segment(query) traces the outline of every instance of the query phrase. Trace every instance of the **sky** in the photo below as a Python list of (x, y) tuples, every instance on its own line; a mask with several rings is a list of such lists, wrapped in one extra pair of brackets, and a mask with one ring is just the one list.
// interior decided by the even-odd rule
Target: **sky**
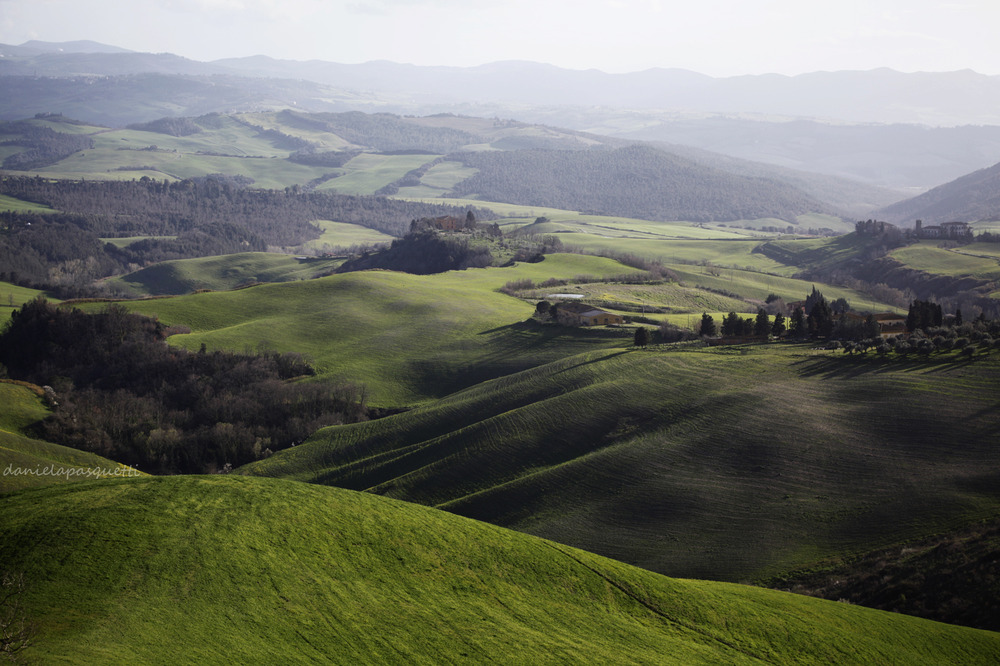
[(147, 0), (127, 4), (119, 0), (0, 0), (0, 43), (18, 45), (32, 39), (54, 42), (86, 39), (143, 52), (168, 52), (203, 61), (260, 54), (283, 59), (358, 63), (377, 59), (422, 65), (474, 66), (504, 60), (532, 60), (571, 69), (598, 69), (613, 74), (657, 67), (687, 69), (717, 77), (772, 73), (792, 75), (815, 71), (862, 70), (886, 67), (905, 72), (970, 70), (1000, 76), (1000, 52), (994, 35), (1000, 26), (1000, 0), (649, 0)]

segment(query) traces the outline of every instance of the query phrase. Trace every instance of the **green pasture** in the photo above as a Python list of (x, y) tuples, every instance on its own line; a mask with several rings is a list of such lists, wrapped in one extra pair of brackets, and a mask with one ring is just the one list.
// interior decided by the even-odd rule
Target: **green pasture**
[(290, 150), (275, 147), (273, 139), (259, 136), (255, 131), (237, 122), (231, 117), (219, 116), (217, 127), (186, 136), (178, 137), (155, 132), (124, 129), (101, 133), (93, 136), (97, 149), (112, 150), (120, 152), (124, 149), (137, 150), (137, 155), (141, 156), (148, 152), (140, 150), (154, 144), (158, 149), (185, 154), (214, 153), (239, 157), (287, 157)]
[(144, 240), (173, 240), (177, 238), (177, 236), (132, 236), (134, 237), (101, 238), (100, 240), (105, 243), (109, 243), (119, 248), (127, 247), (132, 244)]
[[(539, 288), (518, 293), (523, 297), (536, 300), (560, 301), (559, 297), (553, 298), (552, 294), (581, 294), (586, 302), (603, 307), (610, 307), (614, 304), (627, 304), (637, 308), (652, 307), (666, 310), (670, 313), (697, 313), (722, 311), (749, 312), (751, 308), (756, 312), (755, 308), (745, 301), (672, 282), (660, 284), (634, 284), (598, 282)], [(641, 314), (640, 309), (631, 314)]]
[(860, 312), (875, 312), (898, 311), (896, 307), (873, 300), (870, 296), (855, 290), (817, 282), (779, 276), (767, 273), (726, 268), (719, 269), (685, 264), (666, 264), (686, 285), (725, 291), (729, 293), (736, 293), (743, 297), (763, 301), (772, 293), (777, 295), (787, 302), (804, 300), (814, 286), (819, 289), (827, 300), (846, 299), (852, 308)]
[(34, 118), (26, 120), (31, 124), (41, 127), (46, 127), (54, 131), (69, 134), (95, 134), (101, 132), (108, 131), (108, 128), (100, 126), (93, 126), (85, 124), (68, 123), (57, 120), (41, 118)]
[(1000, 243), (973, 243), (975, 244), (966, 245), (951, 249), (951, 251), (957, 253), (982, 258), (988, 258), (1000, 261)]
[[(227, 156), (163, 152), (122, 152), (111, 150), (102, 152), (94, 150), (76, 153), (54, 165), (32, 172), (55, 178), (74, 179), (84, 178), (129, 180), (146, 176), (159, 180), (166, 179), (172, 180), (207, 176), (218, 173), (246, 176), (254, 180), (254, 187), (279, 189), (298, 183), (308, 182), (327, 173), (330, 169), (300, 165), (284, 159)], [(135, 169), (123, 171), (117, 170), (122, 166), (134, 167), (151, 166), (153, 170)]]
[(934, 241), (921, 241), (915, 244), (894, 250), (889, 254), (892, 258), (910, 268), (933, 274), (955, 277), (972, 277), (987, 280), (1000, 280), (1000, 261), (992, 256), (975, 256), (969, 253), (989, 244), (977, 244), (962, 246), (953, 250), (937, 247), (938, 243)]
[(797, 344), (634, 350), (629, 339), (614, 347), (573, 356), (476, 385), (410, 411), (371, 422), (321, 429), (303, 444), (243, 468), (243, 472), (339, 486), (421, 503), (544, 537), (670, 575), (740, 581), (773, 576), (947, 530), (1000, 513), (1000, 451), (994, 446), (1000, 388), (1000, 355), (994, 352), (969, 362), (951, 353), (924, 359), (854, 357)]
[(46, 292), (35, 289), (24, 287), (5, 282), (0, 282), (0, 331), (8, 319), (13, 311), (25, 303), (39, 296), (46, 296), (50, 302), (59, 303), (58, 299), (48, 298)]
[(290, 255), (274, 253), (241, 253), (227, 255), (168, 261), (159, 263), (121, 277), (112, 278), (109, 282), (127, 286), (138, 294), (151, 295), (183, 294), (202, 289), (225, 291), (253, 282), (283, 282), (312, 279), (317, 273), (334, 270), (343, 261), (338, 259), (300, 259)]
[(434, 159), (435, 155), (387, 155), (371, 153), (362, 153), (350, 161), (343, 167), (344, 175), (321, 184), (317, 190), (334, 192), (340, 194), (369, 195), (400, 178), (408, 172)]
[(375, 230), (355, 224), (324, 220), (316, 220), (311, 223), (322, 230), (321, 236), (304, 244), (303, 248), (322, 252), (332, 250), (336, 248), (345, 248), (357, 245), (366, 245), (391, 242), (394, 237)]
[(315, 129), (309, 129), (293, 126), (283, 123), (279, 119), (279, 113), (270, 112), (268, 113), (247, 113), (237, 114), (237, 117), (245, 120), (251, 124), (279, 131), (285, 134), (306, 140), (319, 146), (321, 150), (332, 151), (339, 151), (348, 150), (353, 146), (348, 141), (333, 133)]
[(31, 425), (47, 417), (50, 412), (36, 391), (28, 387), (0, 380), (0, 494), (21, 489), (117, 475), (136, 475), (140, 473), (99, 456), (36, 439), (28, 431)]
[(615, 239), (624, 238), (650, 240), (699, 239), (741, 239), (746, 237), (738, 233), (686, 222), (657, 222), (628, 218), (579, 214), (574, 216), (558, 215), (549, 218), (548, 222), (534, 223), (519, 229), (516, 235), (557, 233), (567, 235), (559, 237), (566, 243), (572, 245), (577, 234), (590, 238), (605, 239)]
[(194, 294), (176, 298), (124, 303), (132, 310), (159, 317), (164, 323), (190, 326), (192, 334), (172, 336), (171, 342), (195, 350), (204, 342), (209, 349), (242, 349), (266, 342), (277, 350), (303, 353), (312, 359), (321, 377), (366, 385), (370, 399), (378, 405), (404, 405), (444, 395), (459, 388), (598, 345), (619, 344), (617, 331), (536, 330), (518, 326), (534, 312), (533, 305), (495, 291), (510, 281), (527, 278), (539, 283), (549, 278), (569, 279), (579, 276), (607, 277), (633, 271), (610, 259), (579, 255), (548, 255), (543, 262), (502, 268), (478, 269), (423, 276), (386, 271), (366, 271), (292, 283), (264, 285), (238, 291)]
[(52, 208), (48, 206), (20, 200), (6, 195), (0, 195), (0, 212), (31, 213), (47, 213), (56, 212)]
[(32, 593), (24, 600), (39, 633), (24, 657), (39, 661), (177, 663), (390, 663), (429, 664), (494, 661), (505, 663), (828, 663), (832, 664), (987, 663), (1000, 659), (1000, 638), (997, 634), (779, 592), (720, 583), (671, 579), (584, 552), (419, 506), (364, 494), (279, 480), (216, 476), (129, 479), (25, 491), (0, 500), (0, 555), (7, 567), (24, 574)]
[(422, 176), (420, 185), (401, 188), (396, 195), (403, 198), (428, 198), (444, 196), (457, 184), (478, 172), (477, 169), (466, 167), (460, 162), (446, 161), (433, 166)]

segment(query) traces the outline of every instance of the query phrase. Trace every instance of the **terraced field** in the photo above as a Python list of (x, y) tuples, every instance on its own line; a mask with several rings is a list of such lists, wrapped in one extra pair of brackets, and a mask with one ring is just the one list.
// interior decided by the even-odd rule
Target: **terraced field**
[(772, 591), (711, 582), (675, 580), (563, 546), (427, 508), (365, 494), (286, 481), (216, 475), (89, 482), (22, 492), (0, 500), (0, 562), (24, 575), (31, 591), (24, 603), (39, 632), (24, 657), (44, 662), (327, 663), (390, 663), (427, 664), (493, 661), (505, 663), (809, 663), (851, 664), (988, 663), (1000, 660), (1000, 638), (993, 633)]
[(755, 579), (944, 530), (1000, 512), (1000, 460), (994, 443), (999, 429), (1000, 359), (995, 355), (964, 363), (948, 356), (924, 362), (850, 357), (796, 345), (634, 352), (627, 347), (590, 352), (471, 387), (432, 404), (377, 421), (321, 430), (304, 444), (244, 468), (245, 473), (284, 477), (363, 490), (426, 504), (548, 538), (670, 575), (736, 580)]

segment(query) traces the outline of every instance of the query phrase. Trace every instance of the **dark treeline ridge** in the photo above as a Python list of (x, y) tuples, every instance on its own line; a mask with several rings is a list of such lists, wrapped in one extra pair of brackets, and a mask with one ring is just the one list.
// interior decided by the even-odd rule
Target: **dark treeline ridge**
[(599, 214), (618, 215), (650, 220), (725, 221), (771, 217), (789, 220), (808, 212), (825, 212), (828, 207), (790, 186), (766, 179), (740, 176), (719, 171), (647, 146), (635, 145), (616, 149), (596, 149), (575, 151), (527, 150), (503, 152), (458, 153), (448, 157), (478, 170), (476, 174), (458, 184), (453, 191), (454, 196), (478, 195), (489, 200), (577, 210)]
[[(404, 236), (413, 217), (466, 216), (466, 208), (403, 201), (374, 196), (357, 196), (301, 192), (297, 187), (280, 190), (248, 189), (225, 177), (169, 182), (145, 178), (131, 181), (54, 181), (38, 177), (4, 176), (0, 178), (0, 194), (50, 206), (61, 213), (0, 213), (0, 279), (26, 286), (61, 289), (61, 297), (84, 295), (90, 280), (166, 260), (249, 251), (262, 251), (270, 247), (294, 247), (319, 236), (320, 230), (310, 221), (327, 219), (357, 224), (396, 236)], [(99, 242), (99, 238), (165, 235), (172, 238), (149, 238), (121, 248)], [(475, 208), (477, 219), (495, 219), (490, 211)]]
[(348, 385), (288, 381), (315, 372), (299, 355), (262, 350), (240, 353), (214, 351), (193, 353), (164, 344), (166, 329), (155, 320), (130, 313), (123, 307), (112, 303), (97, 315), (54, 305), (37, 298), (16, 311), (0, 336), (0, 370), (12, 378), (46, 386), (55, 412), (35, 427), (41, 439), (98, 454), (152, 473), (206, 473), (244, 464), (300, 442), (321, 426), (368, 420), (363, 389)]
[[(0, 123), (0, 145), (28, 147), (28, 150), (10, 155), (3, 160), (2, 167), (6, 169), (21, 170), (37, 169), (54, 164), (78, 151), (93, 148), (93, 140), (88, 136), (59, 132), (24, 121)], [(4, 136), (16, 135), (16, 138), (5, 139)]]

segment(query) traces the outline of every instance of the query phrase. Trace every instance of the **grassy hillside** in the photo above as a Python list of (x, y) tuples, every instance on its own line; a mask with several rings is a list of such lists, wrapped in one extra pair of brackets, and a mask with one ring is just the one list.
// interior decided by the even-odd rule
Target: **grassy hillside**
[(325, 220), (319, 220), (312, 223), (322, 229), (322, 236), (305, 244), (305, 248), (322, 252), (359, 245), (365, 245), (391, 242), (394, 237), (381, 232), (354, 224)]
[(253, 282), (285, 282), (312, 278), (317, 274), (335, 269), (343, 260), (319, 259), (301, 260), (289, 255), (270, 253), (242, 253), (229, 255), (162, 262), (110, 281), (127, 286), (137, 293), (148, 295), (181, 294), (189, 293), (199, 289), (228, 290)]
[(877, 211), (881, 219), (911, 225), (913, 220), (922, 219), (925, 224), (941, 223), (956, 220), (970, 221), (985, 220), (996, 220), (1000, 215), (1000, 198), (997, 194), (997, 186), (1000, 181), (1000, 163), (990, 167), (978, 170), (936, 187), (916, 197), (895, 203)]
[(0, 493), (26, 488), (109, 476), (138, 474), (102, 457), (32, 438), (25, 431), (30, 425), (48, 416), (49, 412), (35, 389), (6, 382), (0, 382)]
[(670, 575), (736, 580), (753, 579), (933, 533), (1000, 512), (1000, 456), (995, 446), (1000, 360), (996, 355), (962, 363), (949, 356), (928, 361), (848, 357), (838, 353), (812, 351), (806, 344), (668, 351), (609, 349), (575, 356), (466, 389), (428, 406), (373, 422), (321, 430), (304, 444), (244, 468), (247, 473), (285, 477), (370, 491), (434, 506), (566, 543)]
[(940, 243), (932, 241), (922, 241), (893, 251), (890, 256), (907, 267), (932, 274), (959, 278), (968, 277), (991, 281), (1000, 281), (1000, 257), (992, 256), (997, 254), (994, 244), (974, 244), (951, 249), (939, 248)]
[(51, 207), (25, 201), (12, 197), (4, 195), (0, 195), (0, 212), (8, 212), (43, 213), (54, 212)]
[(426, 508), (364, 494), (285, 481), (216, 476), (133, 479), (28, 491), (0, 499), (0, 560), (27, 579), (26, 611), (39, 628), (35, 644), (25, 655), (40, 661), (178, 663), (442, 663), (495, 661), (517, 663), (613, 662), (618, 663), (985, 663), (1000, 660), (1000, 638), (995, 634), (772, 591), (709, 582), (674, 580), (587, 553)]
[[(11, 313), (26, 302), (35, 298), (40, 295), (47, 295), (43, 291), (20, 286), (5, 282), (0, 282), (0, 328), (9, 318)], [(58, 299), (53, 299), (46, 296), (50, 302), (59, 303)]]
[(520, 324), (533, 313), (533, 305), (495, 291), (511, 280), (525, 279), (572, 278), (579, 275), (606, 277), (634, 271), (610, 259), (578, 255), (549, 255), (543, 262), (510, 267), (455, 271), (426, 277), (379, 270), (344, 274), (310, 281), (262, 286), (233, 292), (192, 294), (184, 297), (126, 304), (134, 311), (158, 316), (164, 323), (190, 326), (192, 333), (172, 337), (170, 342), (197, 350), (204, 341), (209, 349), (243, 349), (265, 342), (278, 351), (294, 351), (310, 356), (320, 376), (366, 385), (373, 404), (399, 406), (443, 395), (490, 378), (534, 366), (597, 345), (619, 344), (621, 338), (614, 332), (544, 329)]

